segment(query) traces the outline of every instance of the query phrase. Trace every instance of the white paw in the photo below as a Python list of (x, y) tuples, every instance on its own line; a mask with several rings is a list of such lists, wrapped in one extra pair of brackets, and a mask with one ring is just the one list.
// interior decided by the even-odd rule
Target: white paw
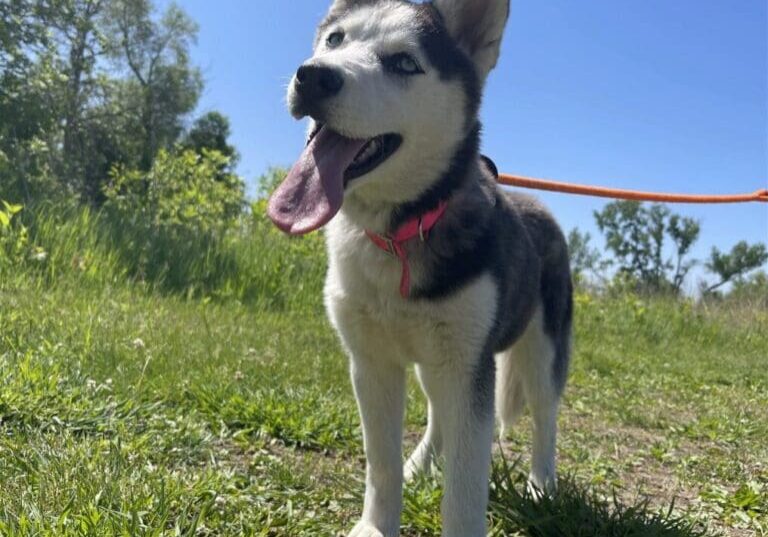
[(541, 501), (544, 497), (553, 498), (556, 492), (556, 477), (553, 475), (542, 477), (531, 474), (529, 477), (527, 487), (529, 493), (536, 502)]
[(417, 468), (413, 467), (414, 466), (407, 465), (404, 470), (404, 483), (411, 483), (416, 477), (420, 473)]
[(407, 461), (404, 467), (404, 481), (409, 483), (420, 476), (430, 476), (435, 474), (439, 471), (437, 454), (436, 456), (433, 451), (418, 448)]
[(423, 474), (425, 475), (429, 475), (431, 468), (431, 464), (427, 461), (416, 459), (413, 457), (406, 462), (404, 470), (404, 481), (408, 483), (412, 482), (416, 477)]
[(348, 535), (348, 537), (398, 537), (397, 532), (393, 533), (384, 533), (368, 522), (360, 521), (351, 531)]

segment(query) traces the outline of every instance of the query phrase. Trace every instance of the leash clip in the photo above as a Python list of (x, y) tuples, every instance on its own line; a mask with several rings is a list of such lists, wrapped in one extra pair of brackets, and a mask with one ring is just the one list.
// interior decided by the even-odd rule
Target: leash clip
[(425, 232), (424, 234), (423, 225), (423, 218), (420, 217), (418, 223), (418, 229), (419, 237), (422, 243), (426, 241)]

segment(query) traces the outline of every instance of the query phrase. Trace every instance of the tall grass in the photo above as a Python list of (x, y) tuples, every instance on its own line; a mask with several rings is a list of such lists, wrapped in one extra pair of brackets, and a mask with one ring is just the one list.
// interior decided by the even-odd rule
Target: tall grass
[(167, 226), (152, 226), (140, 221), (123, 218), (112, 212), (71, 205), (58, 205), (48, 202), (25, 208), (21, 218), (28, 231), (29, 252), (16, 270), (33, 275), (42, 286), (66, 282), (100, 287), (125, 283), (137, 284), (153, 291), (177, 294), (198, 298), (235, 300), (254, 307), (276, 309), (303, 307), (319, 307), (325, 254), (321, 239), (317, 235), (289, 240), (264, 219), (263, 202), (254, 204), (252, 211), (240, 217), (234, 224), (222, 229), (201, 231), (190, 228)]

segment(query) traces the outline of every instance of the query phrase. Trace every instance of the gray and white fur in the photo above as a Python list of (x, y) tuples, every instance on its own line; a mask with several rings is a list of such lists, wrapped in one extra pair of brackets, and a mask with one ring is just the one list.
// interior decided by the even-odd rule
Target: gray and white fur
[[(367, 462), (365, 499), (361, 518), (349, 537), (395, 536), (399, 534), (403, 482), (441, 459), (445, 482), (442, 509), (444, 537), (484, 537), (495, 410), (503, 430), (511, 426), (527, 403), (533, 418), (533, 450), (530, 482), (537, 489), (551, 494), (556, 484), (555, 460), (557, 407), (566, 381), (571, 334), (572, 290), (566, 242), (555, 220), (535, 199), (501, 190), (479, 152), (478, 109), (487, 75), (497, 63), (510, 0), (437, 0), (419, 5), (402, 0), (337, 0), (318, 29), (313, 56), (304, 64), (332, 73), (344, 83), (320, 97), (298, 91), (295, 77), (289, 87), (288, 104), (295, 117), (309, 117), (347, 137), (362, 139), (397, 132), (403, 140), (396, 152), (370, 172), (346, 185), (342, 209), (326, 227), (329, 265), (325, 289), (326, 310), (350, 357), (352, 379), (362, 421)], [(444, 200), (448, 209), (424, 241), (412, 240), (405, 244), (412, 271), (411, 294), (405, 298), (398, 293), (402, 264), (372, 244), (364, 230), (390, 234), (402, 223), (434, 208)], [(407, 369), (412, 363), (429, 402), (427, 434), (404, 465), (402, 451)], [(402, 55), (414, 60), (420, 72), (403, 72)]]

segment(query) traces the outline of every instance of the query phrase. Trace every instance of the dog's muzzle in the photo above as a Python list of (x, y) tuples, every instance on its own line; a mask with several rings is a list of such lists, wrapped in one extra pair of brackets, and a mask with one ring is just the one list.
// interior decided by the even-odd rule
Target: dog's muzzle
[(309, 115), (327, 100), (339, 94), (344, 85), (343, 75), (337, 70), (329, 67), (309, 64), (300, 67), (295, 76), (294, 85), (296, 93), (299, 99), (299, 107), (304, 113)]

